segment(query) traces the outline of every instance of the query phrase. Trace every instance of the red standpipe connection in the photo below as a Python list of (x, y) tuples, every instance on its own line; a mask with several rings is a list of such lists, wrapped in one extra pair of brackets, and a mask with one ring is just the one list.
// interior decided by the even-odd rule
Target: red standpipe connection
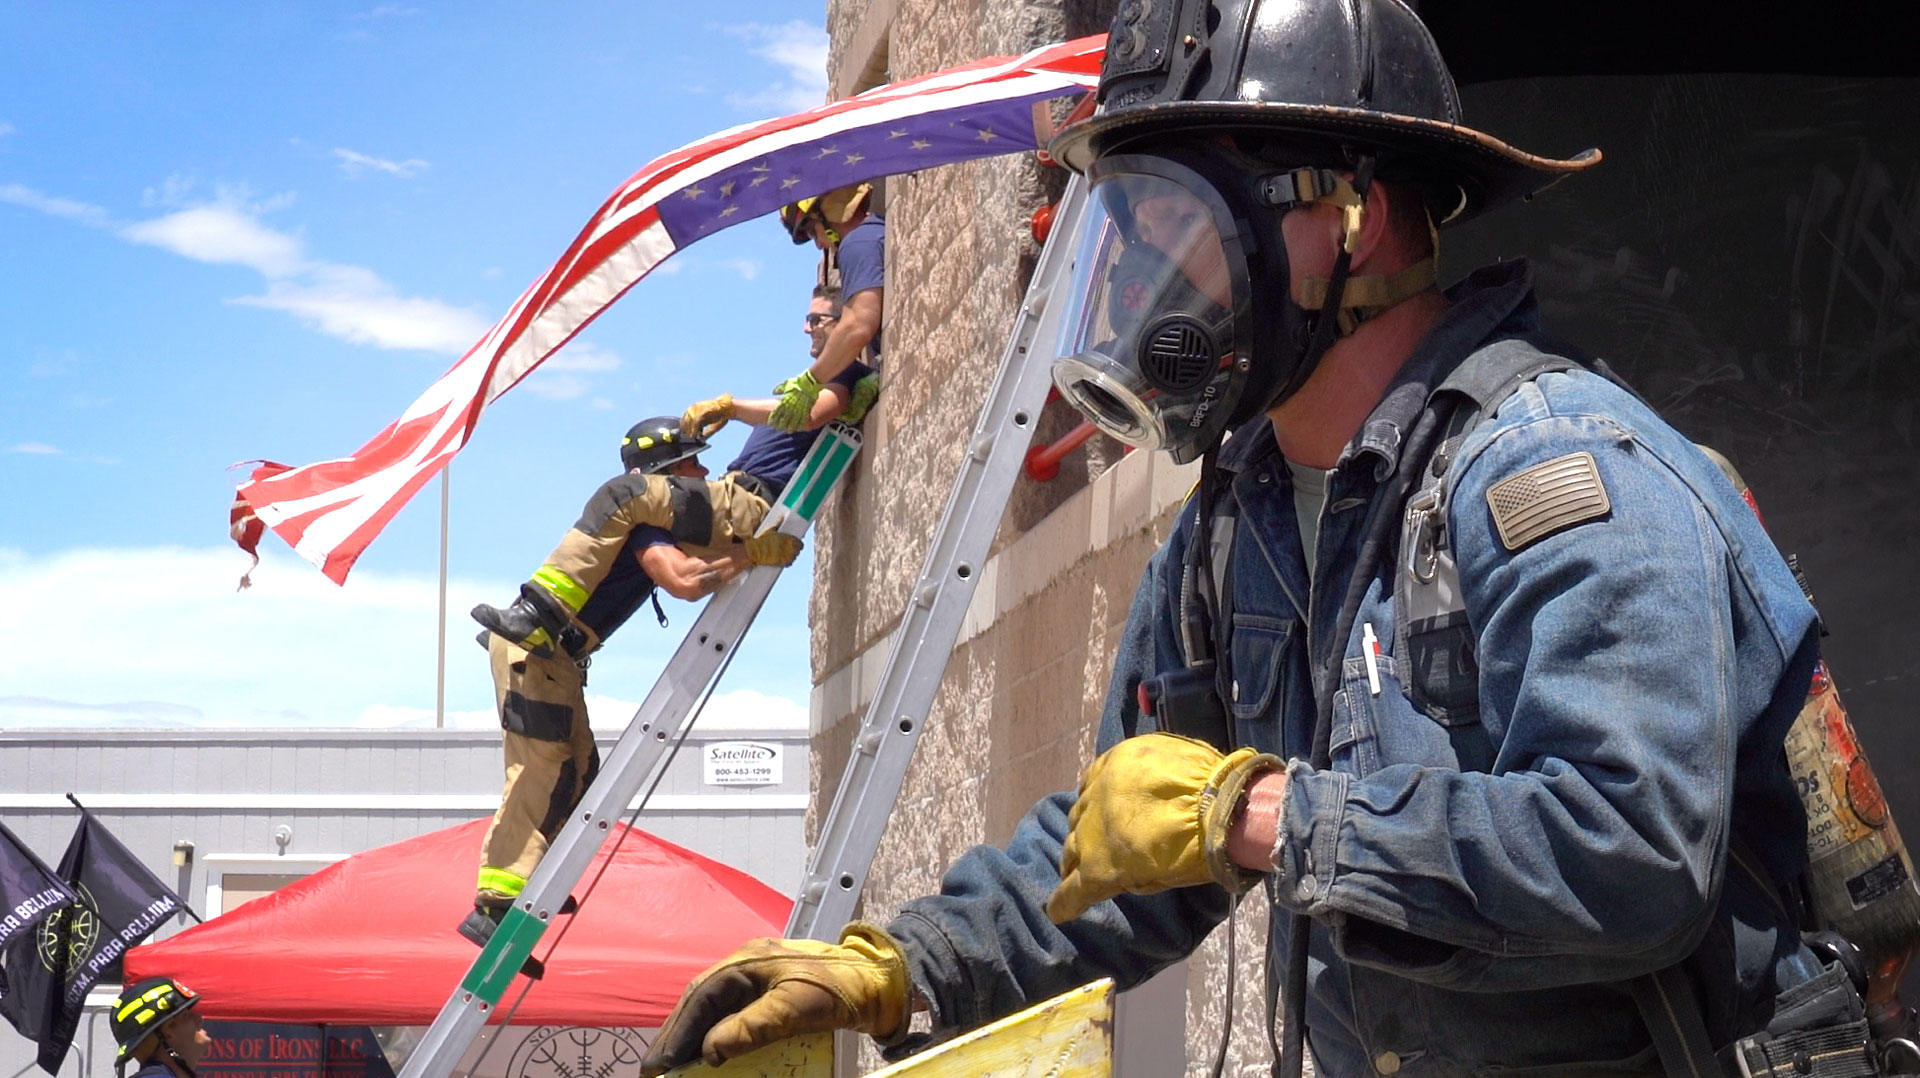
[(1089, 421), (1083, 421), (1052, 444), (1031, 448), (1025, 456), (1024, 469), (1029, 478), (1039, 482), (1050, 481), (1058, 475), (1061, 461), (1066, 455), (1083, 444), (1097, 433), (1097, 428)]

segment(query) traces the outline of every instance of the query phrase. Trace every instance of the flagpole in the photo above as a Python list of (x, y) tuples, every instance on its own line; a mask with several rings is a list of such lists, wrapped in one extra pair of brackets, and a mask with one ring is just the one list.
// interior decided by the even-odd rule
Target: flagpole
[[(153, 881), (174, 898), (184, 912), (193, 918), (196, 923), (204, 923), (204, 920), (176, 890), (169, 888), (155, 876)], [(64, 796), (86, 817), (92, 818), (93, 814), (82, 804), (72, 792), (68, 791)], [(110, 838), (112, 833), (108, 832)]]
[(436, 670), (436, 695), (435, 728), (443, 728), (445, 715), (446, 636), (447, 610), (449, 507), (449, 485), (450, 461), (441, 470), (441, 491), (439, 552), (438, 631)]

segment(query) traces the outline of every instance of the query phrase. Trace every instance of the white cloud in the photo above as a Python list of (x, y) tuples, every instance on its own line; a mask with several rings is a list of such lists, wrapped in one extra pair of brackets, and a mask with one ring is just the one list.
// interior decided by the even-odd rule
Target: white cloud
[(416, 349), (459, 355), (472, 345), (492, 324), (479, 312), (432, 299), (403, 296), (370, 268), (310, 258), (301, 235), (273, 228), (261, 218), (293, 204), (292, 194), (256, 200), (245, 187), (220, 187), (211, 201), (192, 202), (194, 182), (176, 176), (143, 192), (142, 204), (179, 207), (156, 218), (120, 225), (101, 207), (47, 195), (20, 185), (0, 185), (0, 200), (92, 226), (111, 229), (126, 241), (159, 248), (204, 263), (243, 266), (267, 280), (265, 294), (235, 298), (233, 303), (289, 313), (318, 331), (355, 343), (390, 349)]
[[(247, 592), (233, 590), (249, 559), (234, 547), (76, 549), (38, 556), (0, 546), (0, 609), (35, 610), (35, 634), (46, 640), (86, 640), (85, 648), (15, 648), (0, 652), (0, 728), (31, 726), (432, 726), (433, 717), (437, 589), (436, 575), (380, 573), (361, 566), (347, 587), (337, 587), (283, 549), (267, 550)], [(716, 695), (700, 726), (806, 725), (806, 647), (803, 627), (792, 649), (782, 650), (779, 634), (765, 634), (757, 654), (779, 662), (735, 665), (734, 678), (748, 684)], [(496, 728), (490, 674), (465, 611), (478, 601), (501, 602), (513, 594), (518, 582), (452, 578), (448, 587), (448, 726)], [(593, 665), (594, 684), (642, 695), (680, 640), (678, 632), (656, 631), (643, 611)], [(588, 700), (596, 727), (611, 731), (623, 727), (635, 704), (596, 695)]]
[(720, 263), (722, 267), (735, 273), (744, 280), (749, 281), (756, 279), (762, 268), (762, 263), (756, 259), (737, 258), (724, 260)]
[(10, 123), (4, 121), (0, 121), (0, 138), (17, 133), (17, 129)]
[(544, 361), (541, 369), (592, 372), (606, 372), (619, 369), (623, 363), (618, 356), (591, 343), (574, 340)]
[(91, 227), (108, 227), (109, 217), (104, 208), (72, 200), (48, 195), (19, 184), (0, 185), (0, 202), (7, 202), (53, 216), (76, 221)]
[(106, 465), (117, 465), (121, 462), (116, 458), (93, 455), (77, 455), (57, 446), (39, 442), (22, 442), (6, 448), (5, 453), (47, 457), (58, 457), (88, 463)]
[(591, 388), (587, 374), (611, 372), (620, 368), (622, 361), (617, 355), (590, 343), (575, 340), (569, 343), (559, 352), (546, 360), (520, 386), (526, 391), (550, 400), (572, 400), (585, 395)]
[(384, 172), (400, 178), (411, 178), (429, 167), (426, 161), (414, 157), (404, 161), (395, 161), (363, 154), (343, 148), (335, 148), (332, 152), (339, 161), (342, 171), (351, 176), (358, 176), (370, 171)]
[(435, 300), (400, 296), (376, 274), (359, 267), (325, 263), (312, 265), (297, 279), (270, 282), (264, 295), (240, 297), (231, 302), (242, 305), (287, 312), (320, 331), (356, 343), (391, 349), (419, 349), (452, 354), (464, 352), (492, 325), (472, 308), (460, 308)]
[(8, 728), (81, 726), (142, 727), (199, 725), (207, 717), (199, 709), (184, 705), (153, 701), (119, 701), (100, 703), (85, 703), (31, 696), (0, 696), (0, 717)]
[[(748, 689), (716, 693), (708, 700), (694, 726), (700, 730), (806, 730), (809, 724), (808, 708), (794, 701)], [(354, 719), (352, 726), (368, 728), (432, 728), (436, 713), (430, 708), (383, 705), (372, 705)], [(587, 694), (589, 722), (596, 731), (615, 732), (624, 729), (639, 707), (639, 702), (595, 694)], [(457, 729), (497, 729), (500, 723), (496, 712), (490, 708), (445, 712), (444, 726)], [(6, 698), (0, 698), (0, 708), (6, 707)]]
[[(436, 724), (436, 712), (430, 708), (375, 704), (368, 707), (352, 720), (351, 726), (370, 729), (433, 728)], [(501, 724), (495, 709), (486, 709), (448, 711), (439, 717), (446, 729), (497, 729)]]
[(140, 205), (145, 206), (157, 206), (177, 208), (191, 204), (193, 191), (198, 182), (187, 176), (175, 174), (167, 177), (158, 188), (148, 187), (142, 190)]
[(375, 20), (384, 18), (412, 16), (418, 13), (418, 8), (390, 4), (377, 6), (365, 12), (356, 13), (353, 17), (357, 19)]
[(200, 262), (242, 265), (270, 278), (282, 278), (302, 271), (306, 265), (300, 238), (268, 227), (240, 205), (207, 204), (123, 227), (121, 235), (132, 242), (155, 246)]
[(103, 208), (47, 195), (19, 185), (0, 186), (0, 199), (48, 214), (111, 230), (127, 241), (156, 247), (202, 263), (244, 266), (267, 279), (265, 294), (236, 298), (237, 304), (287, 312), (321, 332), (355, 343), (391, 349), (418, 349), (458, 355), (471, 345), (492, 325), (479, 312), (432, 299), (402, 296), (374, 271), (358, 266), (309, 258), (303, 237), (265, 224), (263, 216), (291, 205), (292, 195), (261, 200), (239, 187), (219, 188), (213, 201), (191, 202), (193, 182), (172, 176), (160, 188), (143, 191), (143, 205), (180, 206), (156, 218), (117, 225)]
[(725, 28), (728, 35), (747, 41), (747, 51), (781, 69), (783, 77), (765, 80), (760, 89), (752, 94), (730, 94), (727, 99), (729, 103), (744, 109), (790, 113), (822, 104), (826, 99), (829, 40), (824, 27), (797, 20), (780, 25), (748, 24)]
[[(806, 706), (783, 697), (773, 696), (750, 689), (739, 689), (716, 693), (708, 700), (694, 727), (703, 730), (738, 729), (808, 729), (809, 714)], [(629, 716), (638, 705), (623, 705)], [(595, 700), (589, 699), (590, 711), (595, 707)]]
[(123, 228), (122, 235), (135, 242), (149, 243), (199, 261), (247, 266), (269, 279), (266, 293), (234, 299), (236, 304), (286, 312), (326, 334), (355, 343), (390, 349), (415, 349), (456, 354), (471, 346), (491, 325), (480, 313), (436, 300), (401, 296), (377, 274), (363, 267), (307, 259), (302, 238), (264, 225), (247, 204), (232, 200), (197, 206)]

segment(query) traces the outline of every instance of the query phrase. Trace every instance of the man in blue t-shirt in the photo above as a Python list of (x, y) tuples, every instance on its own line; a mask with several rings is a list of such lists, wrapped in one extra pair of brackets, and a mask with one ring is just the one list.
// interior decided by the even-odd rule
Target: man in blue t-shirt
[[(539, 630), (538, 640), (500, 632), (530, 600), (524, 596), (505, 611), (482, 604), (473, 615), (490, 629), (480, 637), (488, 651), (503, 735), (507, 778), (500, 807), (483, 842), (474, 911), (460, 927), (462, 934), (483, 946), (506, 907), (520, 894), (556, 832), (595, 774), (598, 760), (584, 699), (585, 665), (593, 651), (650, 599), (663, 627), (666, 623), (655, 589), (689, 602), (707, 597), (750, 564), (742, 546), (680, 548), (673, 532), (645, 523), (623, 530), (606, 548), (610, 553), (591, 590), (571, 606), (569, 616)], [(661, 416), (636, 424), (623, 439), (621, 459), (628, 471), (597, 491), (573, 532), (586, 525), (612, 499), (652, 477), (701, 488), (708, 471), (697, 458), (707, 443), (680, 435), (677, 417)], [(538, 576), (528, 589), (544, 583)]]
[[(781, 398), (737, 399), (727, 394), (692, 405), (681, 418), (681, 435), (709, 440), (727, 421), (736, 419), (756, 426), (736, 459), (727, 466), (727, 476), (744, 475), (755, 481), (769, 503), (776, 500), (828, 421), (835, 419), (860, 424), (879, 394), (879, 374), (865, 363), (857, 360), (830, 376), (820, 392), (811, 402), (803, 426), (788, 432), (770, 421), (783, 402)], [(840, 290), (827, 286), (815, 287), (803, 328), (810, 338), (809, 356), (818, 360), (844, 314)]]
[(835, 190), (782, 207), (779, 218), (795, 245), (812, 241), (818, 249), (831, 255), (839, 269), (841, 314), (809, 368), (773, 388), (780, 399), (768, 423), (779, 430), (794, 431), (805, 427), (820, 389), (852, 364), (863, 359), (870, 365), (878, 365), (883, 317), (885, 224), (883, 216), (867, 211), (873, 188), (863, 183)]

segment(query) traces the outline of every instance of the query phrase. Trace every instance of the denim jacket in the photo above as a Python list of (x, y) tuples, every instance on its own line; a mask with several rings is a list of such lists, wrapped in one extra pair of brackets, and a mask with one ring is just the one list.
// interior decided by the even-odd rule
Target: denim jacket
[[(1368, 514), (1434, 384), (1480, 346), (1539, 330), (1527, 268), (1516, 262), (1482, 269), (1449, 293), (1454, 304), (1405, 365), (1330, 475), (1313, 574), (1305, 566), (1288, 473), (1264, 416), (1229, 439), (1218, 464), (1238, 507), (1231, 559), (1231, 716), (1239, 741), (1290, 759), (1271, 895), (1276, 969), (1284, 969), (1292, 913), (1311, 917), (1307, 1027), (1320, 1074), (1656, 1073), (1659, 1065), (1624, 981), (1684, 960), (1716, 1045), (1765, 1025), (1776, 993), (1819, 972), (1800, 940), (1787, 885), (1805, 867), (1804, 819), (1781, 754), (1781, 739), (1805, 696), (1817, 650), (1814, 613), (1757, 520), (1716, 466), (1631, 394), (1586, 369), (1539, 376), (1474, 428), (1454, 459), (1447, 516), (1478, 667), (1478, 710), (1432, 718), (1403, 692), (1409, 664), (1395, 653), (1394, 556), (1375, 570), (1347, 639), (1332, 640)], [(948, 869), (939, 894), (908, 903), (889, 927), (907, 949), (914, 984), (930, 1003), (937, 1037), (996, 1018), (1101, 975), (1131, 987), (1192, 951), (1229, 911), (1227, 893), (1211, 885), (1105, 902), (1063, 927), (1045, 917), (1073, 795), (1059, 792), (1034, 805), (1005, 849), (976, 847)], [(1190, 501), (1134, 596), (1102, 718), (1100, 748), (1153, 727), (1134, 702), (1139, 681), (1181, 664), (1177, 599), (1183, 554), (1199, 512)], [(1605, 514), (1510, 550), (1495, 529), (1488, 488), (1536, 464), (1589, 451), (1610, 501)], [(1308, 766), (1316, 708), (1310, 670), (1339, 661), (1328, 769)], [(1373, 692), (1362, 643), (1367, 626), (1381, 643)]]

